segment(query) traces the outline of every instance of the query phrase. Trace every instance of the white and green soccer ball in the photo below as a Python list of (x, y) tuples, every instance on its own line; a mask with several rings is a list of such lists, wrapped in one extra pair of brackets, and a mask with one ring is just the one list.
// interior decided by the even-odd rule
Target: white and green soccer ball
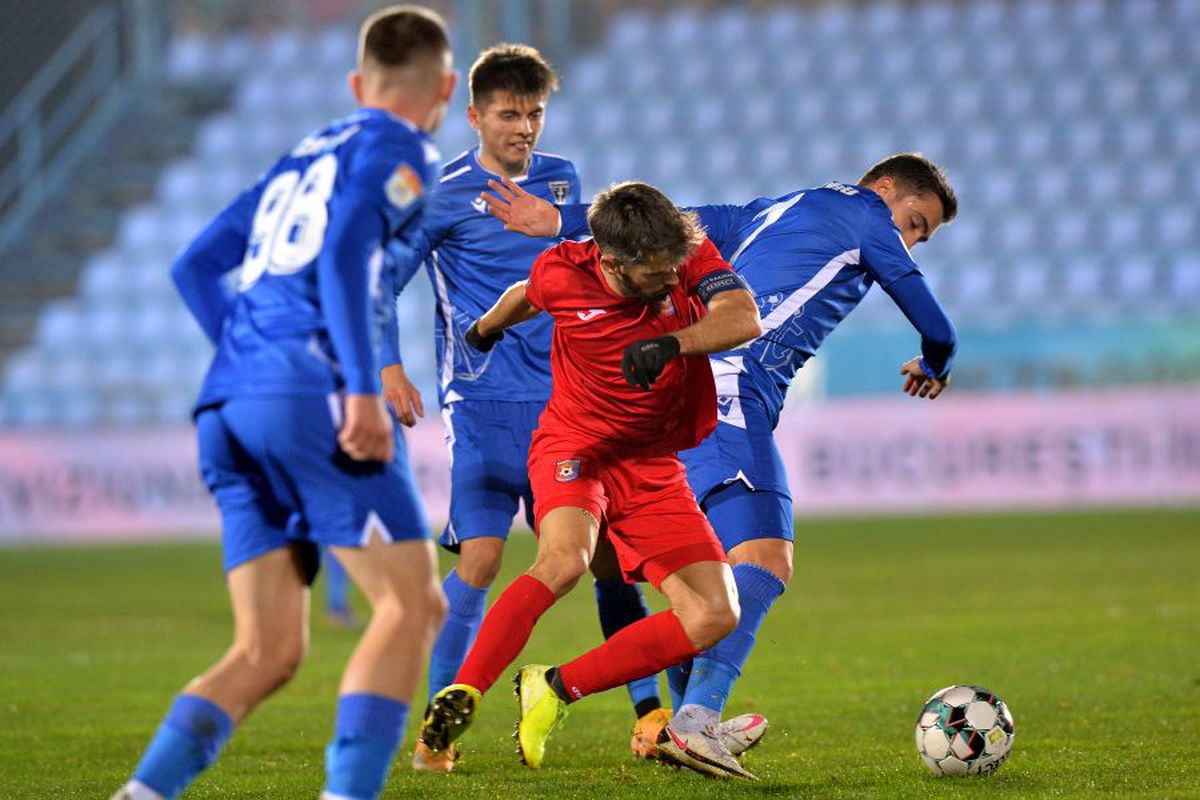
[(915, 737), (916, 748), (924, 765), (937, 776), (983, 774), (995, 771), (1008, 759), (1014, 740), (1014, 720), (1006, 705), (997, 695), (979, 686), (967, 685), (952, 685), (937, 692), (927, 700), (916, 724)]

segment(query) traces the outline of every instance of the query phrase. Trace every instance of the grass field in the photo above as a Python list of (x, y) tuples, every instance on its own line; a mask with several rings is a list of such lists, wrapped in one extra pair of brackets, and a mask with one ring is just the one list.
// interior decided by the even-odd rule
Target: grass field
[[(462, 767), (451, 776), (414, 775), (407, 767), (415, 720), (385, 797), (497, 798), (699, 798), (1200, 797), (1200, 512), (1182, 511), (811, 522), (801, 527), (797, 577), (768, 620), (729, 711), (759, 710), (773, 721), (767, 740), (745, 760), (761, 782), (730, 784), (631, 760), (626, 747), (633, 715), (623, 692), (615, 691), (575, 704), (565, 729), (552, 741), (545, 768), (533, 773), (517, 764), (509, 736), (516, 707), (506, 684), (496, 686), (468, 738)], [(216, 545), (206, 543), (0, 550), (0, 798), (103, 798), (126, 778), (175, 690), (220, 654), (230, 632)], [(322, 749), (329, 733), (338, 673), (356, 636), (315, 619), (311, 655), (295, 682), (255, 713), (233, 739), (219, 763), (196, 783), (188, 798), (315, 798), (322, 783)], [(1010, 763), (988, 778), (934, 779), (918, 764), (911, 729), (925, 696), (949, 683), (979, 683), (1001, 694), (1015, 714), (1018, 735)], [(590, 589), (583, 587), (545, 616), (522, 660), (557, 662), (599, 642)], [(501, 585), (532, 559), (531, 536), (512, 540)]]

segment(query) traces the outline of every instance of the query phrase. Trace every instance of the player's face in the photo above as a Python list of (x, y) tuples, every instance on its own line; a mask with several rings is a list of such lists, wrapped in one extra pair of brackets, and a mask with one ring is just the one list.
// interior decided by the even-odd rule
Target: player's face
[(915, 194), (911, 193), (902, 195), (893, 193), (892, 197), (884, 199), (892, 213), (894, 221), (900, 232), (905, 245), (911, 250), (916, 244), (927, 241), (943, 221), (943, 208), (940, 199), (932, 193)]
[(612, 263), (612, 274), (626, 296), (638, 297), (648, 302), (661, 302), (679, 282), (678, 270), (681, 264), (665, 259), (660, 259), (632, 265)]
[(525, 173), (543, 127), (547, 98), (543, 96), (515, 95), (502, 91), (495, 91), (483, 100), (480, 107), (468, 106), (468, 121), (478, 131), (483, 159), (487, 167), (512, 177)]

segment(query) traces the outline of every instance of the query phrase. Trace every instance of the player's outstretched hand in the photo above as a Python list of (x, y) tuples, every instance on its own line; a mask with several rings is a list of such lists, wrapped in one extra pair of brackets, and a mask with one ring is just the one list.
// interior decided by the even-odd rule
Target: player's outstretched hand
[(468, 329), (464, 335), (465, 342), (472, 348), (481, 352), (489, 352), (504, 336), (503, 330), (490, 335), (485, 336), (480, 333), (478, 328), (479, 322), (477, 319)]
[(485, 202), (489, 213), (504, 223), (505, 230), (518, 232), (533, 237), (549, 237), (557, 235), (561, 227), (561, 220), (558, 210), (549, 202), (526, 191), (508, 177), (503, 177), (501, 181), (489, 179), (488, 186), (495, 193), (481, 192), (480, 198)]
[(934, 399), (946, 388), (949, 382), (949, 378), (941, 379), (930, 378), (921, 367), (921, 360), (919, 356), (911, 359), (900, 368), (900, 373), (905, 379), (902, 390), (910, 396), (923, 398)]
[(384, 398), (402, 424), (408, 427), (414, 426), (418, 417), (424, 418), (423, 402), (419, 391), (408, 378), (401, 363), (385, 366), (381, 371)]
[(648, 390), (661, 374), (668, 362), (680, 353), (680, 344), (676, 337), (669, 335), (650, 339), (638, 340), (627, 346), (622, 361), (622, 374), (630, 386), (639, 386), (644, 390)]
[(372, 394), (348, 394), (345, 400), (345, 421), (338, 435), (338, 444), (347, 455), (358, 461), (390, 462), (394, 455), (393, 423), (381, 396)]

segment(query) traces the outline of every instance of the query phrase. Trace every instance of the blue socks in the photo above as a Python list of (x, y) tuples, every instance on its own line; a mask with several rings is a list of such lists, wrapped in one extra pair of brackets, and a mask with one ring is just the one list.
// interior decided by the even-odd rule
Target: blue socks
[(456, 570), (451, 570), (443, 582), (443, 590), (448, 600), (448, 614), (431, 652), (429, 671), (429, 698), (446, 686), (452, 683), (481, 625), (488, 587), (480, 588), (469, 585), (460, 579)]
[[(639, 586), (627, 583), (621, 578), (595, 581), (595, 594), (602, 631), (606, 639), (625, 627), (650, 615)], [(628, 683), (627, 688), (638, 718), (661, 706), (657, 674)]]
[(693, 661), (689, 660), (681, 664), (670, 667), (666, 670), (667, 680), (672, 702), (672, 708), (677, 710), (682, 707), (693, 665)]
[(229, 715), (211, 701), (194, 695), (180, 694), (176, 698), (147, 748), (132, 777), (170, 800), (184, 790), (199, 773), (214, 761), (233, 730), (234, 724)]
[(741, 615), (738, 627), (723, 640), (695, 659), (682, 703), (676, 706), (677, 711), (687, 705), (697, 705), (721, 713), (755, 643), (755, 635), (772, 604), (784, 592), (785, 584), (769, 570), (754, 564), (745, 563), (732, 567), (740, 601)]
[(364, 693), (342, 695), (338, 700), (334, 737), (326, 749), (326, 793), (355, 800), (374, 800), (382, 789), (393, 757), (401, 741), (408, 710), (407, 704), (384, 696)]

